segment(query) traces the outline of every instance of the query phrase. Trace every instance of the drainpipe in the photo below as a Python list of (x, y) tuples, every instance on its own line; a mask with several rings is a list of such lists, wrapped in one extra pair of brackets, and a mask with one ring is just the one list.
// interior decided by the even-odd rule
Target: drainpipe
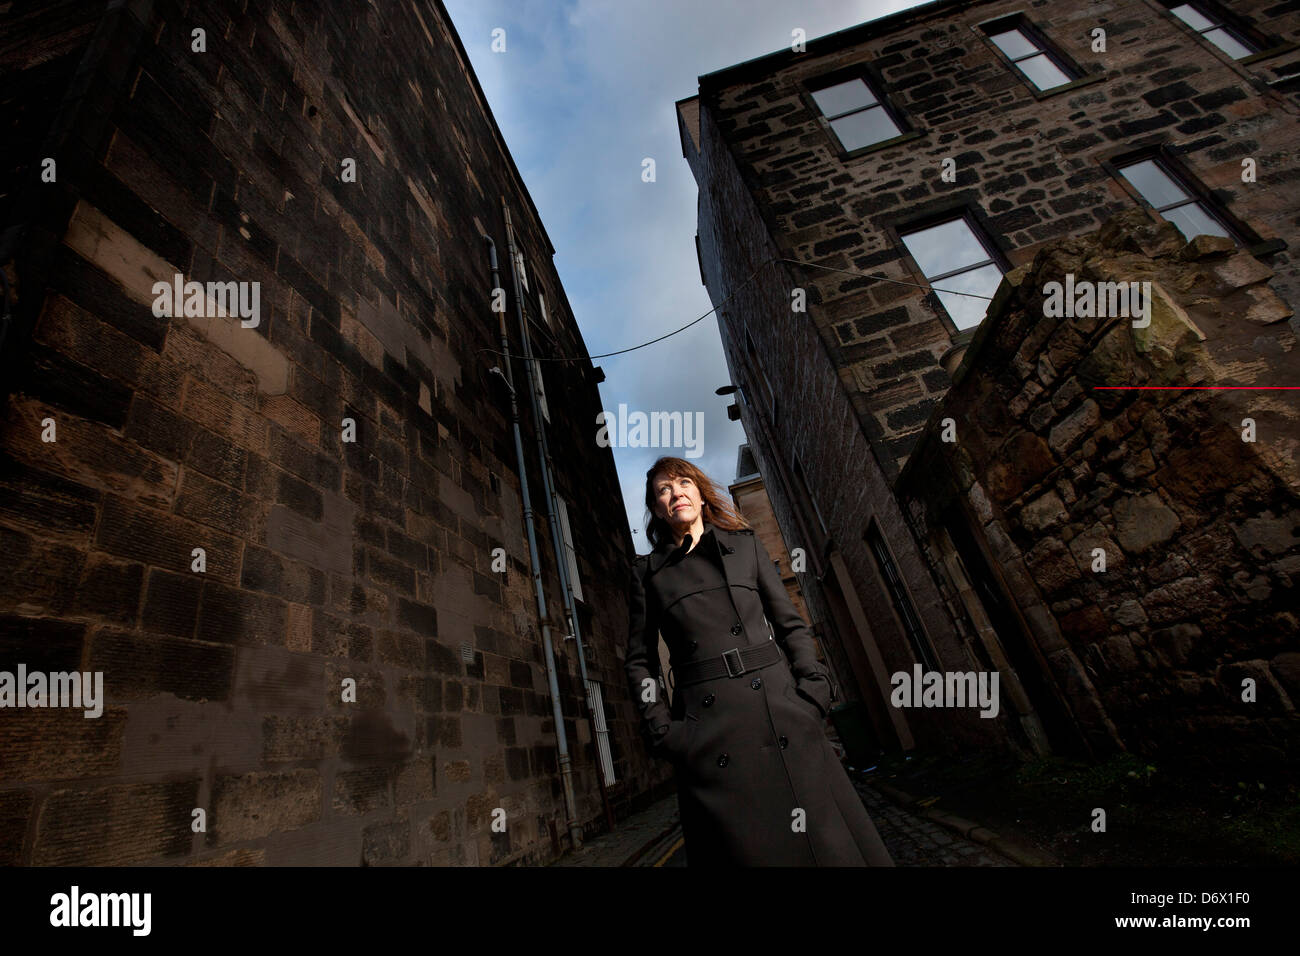
[[(533, 578), (538, 609), (557, 737), (567, 826), (575, 849), (581, 848), (582, 831), (577, 816), (565, 730), (562, 717), (544, 588), (542, 580), (521, 434), (518, 408), (511, 364), (507, 359), (503, 377), (509, 390), (513, 433)], [(493, 289), (500, 288), (495, 242), (485, 233), (483, 237), (489, 247)], [(499, 321), (502, 354), (509, 355), (505, 315), (502, 310)], [(500, 368), (493, 368), (497, 374), (501, 374)]]
[[(549, 444), (538, 397), (540, 389), (536, 378), (541, 374), (532, 354), (530, 337), (520, 302), (516, 250), (510, 212), (503, 199), (503, 207), (516, 294), (516, 309), (519, 319), (524, 359), (529, 381), (534, 420), (537, 424), (538, 457), (542, 464), (542, 474), (548, 509), (548, 519), (559, 572), (569, 634), (575, 641), (588, 719), (591, 724), (592, 740), (595, 748), (597, 736), (593, 714), (594, 708), (586, 666), (584, 647), (568, 567), (568, 559), (559, 522), (557, 493), (553, 476), (553, 464), (549, 451)], [(615, 822), (605, 783), (603, 771), (596, 773), (608, 825), (612, 830)]]

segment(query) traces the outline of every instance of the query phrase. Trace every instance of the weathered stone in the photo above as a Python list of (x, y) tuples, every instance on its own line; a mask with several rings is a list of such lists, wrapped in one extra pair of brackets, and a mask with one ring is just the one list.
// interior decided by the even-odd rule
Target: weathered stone
[(1281, 517), (1273, 517), (1272, 512), (1265, 512), (1262, 516), (1247, 519), (1239, 525), (1231, 525), (1232, 531), (1243, 548), (1257, 555), (1270, 556), (1284, 553), (1296, 545), (1300, 537), (1300, 511)]
[(1229, 697), (1247, 707), (1253, 705), (1242, 700), (1247, 680), (1253, 683), (1255, 700), (1254, 704), (1266, 712), (1279, 713), (1290, 713), (1296, 710), (1293, 700), (1271, 670), (1268, 661), (1257, 659), (1230, 663), (1220, 667), (1217, 675), (1219, 682)]
[(1157, 493), (1124, 497), (1115, 502), (1113, 510), (1116, 520), (1116, 535), (1122, 547), (1131, 553), (1140, 553), (1170, 540), (1181, 524), (1176, 514), (1166, 506)]
[(1047, 443), (1058, 456), (1063, 456), (1081, 436), (1096, 426), (1100, 419), (1100, 408), (1094, 400), (1087, 399), (1070, 415), (1052, 428)]
[(1051, 491), (1027, 503), (1020, 513), (1019, 520), (1026, 529), (1033, 532), (1043, 532), (1059, 526), (1069, 518), (1062, 500), (1055, 491)]
[[(1125, 556), (1123, 550), (1110, 538), (1104, 525), (1097, 521), (1085, 531), (1074, 536), (1069, 543), (1069, 547), (1079, 567), (1089, 573), (1108, 573), (1125, 566)], [(1105, 563), (1105, 572), (1092, 572), (1093, 565), (1099, 558), (1092, 553), (1098, 548), (1102, 549)]]
[(1266, 265), (1247, 253), (1240, 253), (1223, 261), (1214, 263), (1210, 271), (1221, 284), (1231, 289), (1239, 288), (1268, 280), (1274, 275), (1273, 270)]

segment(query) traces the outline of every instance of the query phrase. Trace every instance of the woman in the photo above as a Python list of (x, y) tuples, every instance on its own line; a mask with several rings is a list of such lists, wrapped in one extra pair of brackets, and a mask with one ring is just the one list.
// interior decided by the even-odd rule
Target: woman
[[(715, 484), (687, 460), (664, 456), (647, 473), (645, 500), (651, 517), (646, 532), (655, 550), (637, 558), (632, 570), (626, 672), (641, 713), (640, 729), (650, 753), (669, 760), (675, 769), (688, 865), (864, 866), (894, 865), (824, 732), (823, 723), (834, 694), (827, 671), (818, 663), (811, 634), (791, 603), (769, 555), (749, 526), (727, 505)], [(662, 699), (657, 682), (661, 633), (671, 654), (674, 689), (671, 709)]]

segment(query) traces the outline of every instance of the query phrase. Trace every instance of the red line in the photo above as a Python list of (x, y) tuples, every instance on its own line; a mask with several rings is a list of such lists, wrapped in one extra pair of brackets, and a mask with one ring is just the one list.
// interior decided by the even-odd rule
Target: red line
[(1300, 386), (1089, 386), (1095, 390), (1108, 389), (1128, 389), (1161, 390), (1170, 389), (1174, 390), (1183, 389), (1220, 389), (1224, 390), (1265, 389), (1300, 390)]

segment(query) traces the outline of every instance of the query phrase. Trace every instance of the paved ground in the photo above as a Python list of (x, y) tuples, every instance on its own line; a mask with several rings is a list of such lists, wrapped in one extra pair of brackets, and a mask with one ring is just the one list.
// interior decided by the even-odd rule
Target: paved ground
[[(948, 828), (898, 805), (877, 790), (859, 774), (849, 774), (897, 866), (1014, 866), (1018, 864), (983, 845), (966, 840)], [(676, 795), (671, 795), (644, 811), (621, 822), (615, 831), (586, 841), (582, 850), (567, 854), (552, 866), (686, 866), (686, 852), (680, 829)]]
[(896, 866), (1013, 866), (1017, 864), (986, 847), (962, 838), (943, 826), (894, 804), (859, 776), (853, 782)]

